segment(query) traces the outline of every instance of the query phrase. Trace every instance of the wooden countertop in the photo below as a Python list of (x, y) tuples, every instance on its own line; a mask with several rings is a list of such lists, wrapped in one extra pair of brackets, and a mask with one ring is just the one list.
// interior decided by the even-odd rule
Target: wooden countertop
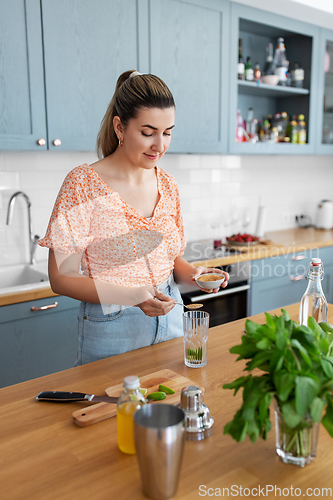
[(209, 267), (232, 264), (236, 262), (240, 262), (249, 261), (271, 257), (275, 257), (279, 255), (286, 255), (292, 253), (296, 253), (312, 249), (333, 246), (333, 230), (324, 230), (312, 228), (296, 228), (285, 230), (265, 233), (265, 240), (271, 240), (271, 244), (261, 244), (250, 247), (247, 250), (240, 246), (239, 249), (243, 252), (239, 254), (231, 254), (230, 256), (214, 259), (202, 260), (192, 263), (197, 266), (202, 265)]
[[(303, 496), (308, 488), (332, 488), (333, 442), (324, 428), (320, 427), (317, 458), (303, 469), (292, 465), (285, 465), (275, 453), (274, 415), (272, 419), (273, 427), (266, 442), (260, 439), (254, 445), (247, 439), (242, 443), (237, 443), (229, 436), (223, 434), (223, 428), (240, 406), (241, 393), (234, 397), (232, 391), (222, 389), (222, 384), (229, 382), (242, 374), (243, 364), (236, 361), (237, 356), (229, 353), (230, 347), (239, 341), (243, 331), (245, 319), (210, 329), (207, 366), (200, 369), (189, 369), (183, 363), (183, 338), (176, 339), (6, 388), (0, 390), (0, 449), (1, 465), (0, 472), (1, 498), (5, 500), (110, 500), (143, 499), (136, 456), (125, 455), (118, 451), (116, 433), (116, 417), (84, 428), (78, 427), (72, 420), (72, 412), (80, 407), (80, 403), (48, 403), (36, 402), (34, 398), (41, 390), (71, 390), (99, 394), (103, 394), (106, 387), (119, 383), (129, 374), (145, 375), (164, 368), (170, 369), (192, 380), (199, 386), (205, 387), (204, 400), (215, 421), (212, 435), (203, 441), (197, 442), (186, 441), (178, 491), (174, 499), (191, 500), (199, 498), (199, 486), (204, 485), (208, 488), (230, 488), (235, 485), (239, 492), (241, 488), (254, 488), (270, 486), (278, 488), (300, 488)], [(298, 315), (298, 304), (286, 307), (295, 320)], [(264, 314), (254, 316), (255, 321), (264, 322)], [(329, 309), (329, 321), (333, 322), (333, 305)], [(273, 491), (266, 497), (276, 498)]]
[[(297, 252), (301, 252), (309, 249), (333, 246), (333, 230), (323, 230), (312, 228), (296, 228), (292, 229), (272, 232), (268, 232), (265, 237), (273, 242), (268, 245), (260, 245), (252, 247), (240, 254), (231, 254), (230, 256), (192, 262), (196, 266), (203, 265), (209, 267), (232, 264), (236, 262), (241, 262), (254, 260)], [(41, 289), (4, 295), (0, 295), (0, 306), (55, 296), (50, 287)]]

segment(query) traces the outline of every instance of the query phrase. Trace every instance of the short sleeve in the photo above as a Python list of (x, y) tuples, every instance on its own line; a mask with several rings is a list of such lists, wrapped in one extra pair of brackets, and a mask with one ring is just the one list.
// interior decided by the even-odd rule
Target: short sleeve
[(39, 240), (38, 244), (43, 247), (47, 247), (60, 253), (71, 254), (82, 253), (92, 241), (93, 237), (90, 233), (90, 223), (93, 210), (93, 201), (89, 195), (89, 182), (83, 171), (78, 167), (67, 175), (61, 187), (56, 200), (44, 238)]

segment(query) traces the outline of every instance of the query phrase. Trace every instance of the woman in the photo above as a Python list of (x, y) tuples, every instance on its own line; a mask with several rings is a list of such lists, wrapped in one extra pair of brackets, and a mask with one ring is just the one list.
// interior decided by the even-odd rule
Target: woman
[(119, 77), (114, 95), (103, 119), (97, 141), (97, 150), (100, 160), (92, 165), (85, 164), (75, 168), (67, 175), (58, 195), (45, 236), (38, 244), (49, 248), (49, 274), (52, 291), (80, 300), (78, 337), (79, 343), (77, 365), (121, 353), (182, 335), (182, 308), (174, 305), (182, 300), (175, 282), (193, 284), (194, 278), (208, 269), (201, 267), (195, 268), (182, 258), (185, 244), (178, 189), (174, 178), (155, 165), (169, 147), (174, 124), (175, 106), (171, 92), (162, 80), (153, 75), (127, 71)]

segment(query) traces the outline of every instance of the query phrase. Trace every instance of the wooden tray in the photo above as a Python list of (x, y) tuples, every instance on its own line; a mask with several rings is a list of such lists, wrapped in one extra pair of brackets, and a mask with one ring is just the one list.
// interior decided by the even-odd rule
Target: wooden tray
[[(159, 385), (162, 384), (172, 388), (175, 392), (175, 394), (167, 395), (166, 399), (152, 403), (150, 404), (176, 404), (180, 402), (180, 396), (182, 388), (189, 385), (193, 385), (196, 386), (196, 383), (168, 369), (164, 369), (146, 376), (140, 377), (140, 383), (142, 388), (148, 389), (148, 394), (152, 392), (158, 391)], [(112, 417), (116, 415), (117, 411), (117, 405), (109, 403), (98, 403), (75, 411), (72, 415), (74, 422), (81, 427), (85, 427)], [(107, 395), (119, 397), (123, 392), (123, 382), (114, 386), (109, 387), (105, 391)], [(204, 388), (200, 387), (203, 393), (204, 393)]]

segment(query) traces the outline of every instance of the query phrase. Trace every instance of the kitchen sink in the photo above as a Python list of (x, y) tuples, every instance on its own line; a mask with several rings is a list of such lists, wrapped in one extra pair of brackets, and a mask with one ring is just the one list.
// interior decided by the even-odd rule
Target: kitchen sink
[(0, 295), (4, 294), (30, 290), (47, 287), (50, 286), (47, 270), (47, 261), (36, 264), (20, 264), (0, 267)]

